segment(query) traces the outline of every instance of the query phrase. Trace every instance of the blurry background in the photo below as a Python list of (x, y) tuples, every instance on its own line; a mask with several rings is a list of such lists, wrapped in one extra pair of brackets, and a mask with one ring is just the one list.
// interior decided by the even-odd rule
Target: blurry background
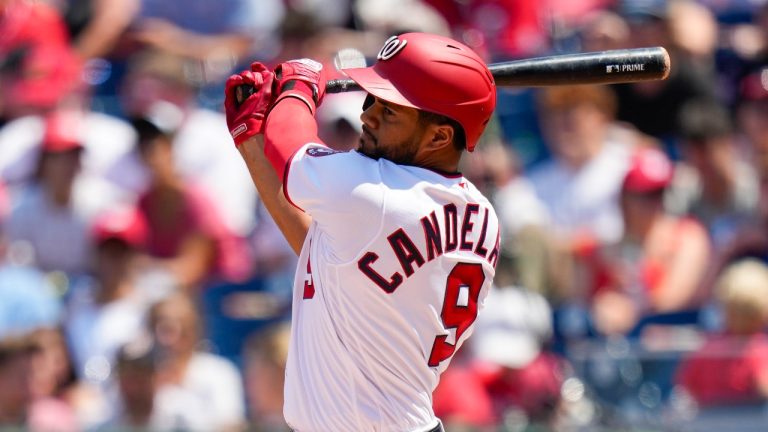
[[(478, 51), (489, 62), (554, 54), (661, 45), (672, 54), (672, 73), (667, 81), (618, 85), (498, 90), (498, 108), (478, 150), (464, 159), (463, 172), (493, 200), (503, 225), (503, 251), (495, 285), (475, 334), (455, 358), (434, 395), (435, 409), (449, 431), (598, 430), (764, 430), (768, 420), (768, 31), (768, 1), (759, 0), (0, 0), (0, 425), (40, 430), (231, 430), (282, 431), (282, 378), (287, 348), (291, 283), (295, 258), (262, 205), (228, 133), (222, 111), (224, 79), (256, 60), (272, 65), (292, 58), (311, 57), (329, 64), (337, 50), (353, 46), (372, 59), (387, 36), (410, 30), (450, 35)], [(355, 148), (363, 94), (328, 95), (318, 113), (321, 137), (335, 149)]]

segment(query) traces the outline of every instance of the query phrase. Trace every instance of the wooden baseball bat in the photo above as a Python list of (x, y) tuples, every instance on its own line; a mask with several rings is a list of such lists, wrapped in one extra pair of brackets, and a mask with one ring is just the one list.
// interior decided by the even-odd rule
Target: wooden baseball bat
[[(586, 84), (613, 84), (667, 79), (671, 67), (669, 54), (664, 47), (649, 47), (645, 48), (624, 49), (568, 54), (564, 54), (494, 63), (488, 66), (493, 76), (497, 87), (533, 87)], [(363, 90), (352, 79), (336, 79), (327, 81), (325, 93), (337, 93)], [(253, 89), (243, 89), (243, 96), (246, 97), (252, 93)]]
[[(497, 87), (535, 87), (577, 84), (612, 84), (665, 79), (670, 73), (670, 59), (666, 50), (662, 47), (625, 49), (557, 55), (493, 63), (488, 66), (493, 76)], [(328, 80), (326, 87), (326, 93), (336, 93), (349, 91), (362, 90), (355, 82), (349, 79)]]

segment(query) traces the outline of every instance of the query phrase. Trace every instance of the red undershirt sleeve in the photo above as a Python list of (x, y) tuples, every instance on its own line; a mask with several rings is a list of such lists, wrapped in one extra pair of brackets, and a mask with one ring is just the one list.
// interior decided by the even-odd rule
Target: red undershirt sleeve
[(322, 143), (318, 136), (317, 123), (306, 104), (299, 99), (290, 97), (284, 99), (277, 104), (268, 115), (264, 129), (265, 155), (274, 168), (279, 177), (283, 182), (287, 164), (298, 149), (308, 143)]

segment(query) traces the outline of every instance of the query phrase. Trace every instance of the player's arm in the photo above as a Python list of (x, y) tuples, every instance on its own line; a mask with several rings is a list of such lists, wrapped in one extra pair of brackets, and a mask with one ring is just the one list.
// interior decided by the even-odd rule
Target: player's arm
[(243, 142), (238, 148), (246, 164), (263, 203), (293, 250), (298, 254), (301, 249), (311, 221), (310, 217), (289, 203), (283, 193), (281, 180), (264, 154), (264, 136), (259, 134)]
[[(254, 63), (249, 70), (230, 77), (226, 84), (225, 107), (228, 126), (233, 139), (245, 162), (254, 183), (264, 204), (294, 251), (299, 254), (311, 220), (308, 216), (290, 204), (282, 193), (282, 179), (265, 156), (263, 134), (267, 110), (273, 105), (274, 96), (272, 90), (274, 75), (259, 63)], [(246, 86), (254, 88), (254, 93), (239, 103), (238, 93)]]
[(275, 101), (269, 110), (264, 129), (264, 153), (278, 174), (278, 178), (285, 182), (285, 174), (287, 166), (294, 154), (307, 143), (323, 143), (317, 135), (318, 129), (314, 115), (324, 96), (325, 82), (322, 64), (309, 59), (298, 59), (280, 64), (275, 70), (275, 84), (273, 85), (276, 95)]

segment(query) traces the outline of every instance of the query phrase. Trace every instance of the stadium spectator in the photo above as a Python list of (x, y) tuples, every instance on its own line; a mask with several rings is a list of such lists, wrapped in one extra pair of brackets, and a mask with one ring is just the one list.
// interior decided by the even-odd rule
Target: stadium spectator
[(74, 277), (89, 271), (89, 246), (87, 234), (89, 219), (84, 202), (89, 197), (76, 193), (76, 181), (81, 170), (81, 157), (83, 149), (80, 126), (82, 118), (77, 111), (58, 111), (49, 115), (46, 119), (41, 151), (37, 161), (37, 168), (34, 179), (30, 184), (24, 186), (12, 199), (12, 210), (4, 227), (4, 233), (10, 243), (24, 241), (30, 245), (34, 254), (34, 264), (44, 271), (62, 271)]
[(757, 210), (759, 188), (757, 174), (742, 152), (738, 148), (730, 115), (722, 105), (709, 101), (691, 101), (682, 108), (680, 115), (681, 160), (676, 167), (674, 179), (669, 189), (666, 204), (673, 213), (694, 217), (705, 225), (716, 249), (728, 243), (743, 225), (754, 218)]
[(695, 219), (671, 215), (663, 208), (663, 195), (673, 176), (673, 165), (662, 151), (652, 148), (638, 148), (632, 158), (630, 168), (622, 183), (620, 203), (624, 224), (624, 234), (619, 242), (605, 246), (596, 255), (591, 271), (592, 315), (597, 330), (603, 334), (624, 334), (629, 332), (641, 318), (652, 314), (683, 311), (701, 304), (701, 284), (711, 257), (711, 246), (704, 227)]
[(677, 372), (676, 381), (703, 407), (757, 403), (763, 403), (768, 397), (768, 338), (764, 332), (768, 317), (768, 267), (762, 262), (752, 259), (744, 259), (729, 265), (718, 279), (715, 292), (716, 300), (724, 316), (723, 331), (710, 334), (700, 348), (682, 361)]
[(148, 225), (147, 251), (157, 265), (174, 277), (180, 287), (187, 290), (198, 290), (221, 280), (234, 281), (243, 280), (250, 275), (252, 262), (244, 239), (231, 232), (223, 221), (220, 210), (204, 188), (180, 175), (174, 163), (174, 132), (165, 129), (162, 121), (155, 118), (138, 118), (132, 121), (138, 135), (138, 150), (150, 176), (150, 184), (138, 199), (138, 206)]
[(760, 188), (760, 207), (759, 211), (762, 217), (768, 216), (768, 124), (765, 120), (768, 116), (768, 66), (745, 77), (741, 82), (738, 97), (738, 104), (735, 110), (737, 126), (746, 149), (747, 156), (753, 165), (753, 169), (757, 172)]
[(585, 240), (594, 243), (602, 243), (616, 240), (622, 235), (622, 226), (618, 203), (618, 193), (628, 165), (631, 148), (636, 144), (637, 136), (614, 123), (616, 100), (610, 88), (603, 86), (564, 86), (543, 89), (538, 98), (538, 109), (547, 143), (553, 154), (553, 158), (530, 171), (528, 175), (537, 195), (551, 216), (552, 230), (566, 250), (572, 250)]
[(493, 431), (497, 422), (496, 414), (490, 396), (477, 375), (471, 358), (460, 350), (451, 366), (444, 372), (438, 385), (433, 394), (433, 409), (448, 430), (487, 432)]
[(628, 40), (630, 36), (630, 31), (629, 26), (625, 19), (619, 14), (614, 11), (608, 10), (599, 10), (586, 15), (583, 19), (579, 31), (579, 36), (582, 50), (586, 52), (620, 49), (628, 45)]
[(257, 430), (276, 431), (288, 431), (287, 426), (283, 417), (283, 400), (284, 380), (290, 334), (290, 326), (283, 322), (278, 322), (255, 333), (250, 336), (244, 347), (244, 364), (243, 369), (246, 395), (248, 403), (249, 422), (256, 426)]
[(89, 229), (88, 238), (93, 244), (94, 271), (89, 277), (80, 279), (72, 288), (68, 298), (64, 325), (77, 377), (84, 384), (83, 401), (78, 408), (84, 427), (91, 427), (101, 424), (114, 415), (116, 400), (114, 371), (116, 355), (120, 347), (136, 338), (143, 332), (146, 315), (152, 301), (165, 294), (175, 287), (160, 283), (147, 272), (142, 271), (141, 262), (147, 234), (145, 221), (134, 208), (115, 208), (100, 214)]
[[(58, 328), (62, 315), (61, 300), (52, 283), (36, 268), (18, 263), (20, 252), (14, 251), (15, 246), (9, 250), (6, 262), (0, 266), (0, 364), (1, 374), (17, 375), (0, 377), (0, 429), (15, 426), (24, 426), (32, 430), (59, 430), (65, 432), (78, 430), (80, 425), (73, 391), (76, 385), (65, 340)], [(22, 380), (13, 384), (12, 379)], [(10, 365), (6, 372), (6, 360)]]
[(155, 413), (158, 428), (209, 431), (222, 431), (237, 430), (243, 426), (245, 421), (244, 393), (241, 374), (235, 366), (227, 360), (214, 354), (200, 350), (201, 336), (201, 324), (199, 314), (194, 302), (187, 294), (177, 293), (156, 303), (149, 312), (148, 329), (156, 342), (158, 359), (156, 374), (158, 386), (155, 397)]
[[(426, 0), (422, 2), (433, 7), (440, 12), (451, 28), (452, 35), (489, 59), (504, 59), (524, 57), (545, 52), (550, 42), (543, 24), (548, 13), (554, 13), (535, 1), (494, 1), (480, 0), (468, 2), (464, 4), (443, 0)], [(558, 12), (563, 12), (568, 5), (573, 5), (575, 2), (561, 2)], [(576, 9), (586, 2), (577, 2)]]
[(70, 408), (59, 400), (47, 397), (41, 393), (40, 379), (46, 359), (36, 338), (31, 332), (26, 334), (4, 335), (0, 338), (0, 428), (7, 430), (60, 431), (67, 432), (79, 430), (79, 426)]
[(6, 337), (0, 340), (0, 425), (4, 428), (25, 428), (28, 424), (29, 409), (34, 400), (33, 385), (33, 358), (38, 349), (31, 338), (22, 336), (15, 337)]
[(121, 346), (117, 352), (115, 362), (115, 369), (119, 392), (119, 400), (111, 418), (98, 428), (104, 430), (169, 430), (169, 428), (162, 429), (155, 414), (155, 396), (157, 389), (157, 358), (151, 338), (143, 336)]
[(717, 21), (714, 12), (698, 1), (692, 0), (675, 0), (668, 3), (669, 31), (673, 46), (678, 52), (678, 56), (684, 56), (696, 67), (701, 68), (715, 79), (715, 56), (720, 35)]
[(196, 84), (189, 79), (190, 62), (182, 57), (170, 55), (157, 51), (145, 51), (132, 56), (130, 65), (120, 91), (120, 100), (126, 115), (129, 119), (142, 118), (152, 121), (171, 138), (172, 165), (179, 176), (205, 190), (220, 213), (224, 227), (235, 235), (243, 237), (251, 233), (254, 225), (254, 213), (257, 197), (256, 190), (247, 187), (251, 180), (236, 149), (218, 151), (209, 144), (229, 138), (223, 113), (201, 107), (194, 98)]
[(662, 81), (651, 81), (614, 85), (618, 101), (617, 118), (633, 125), (642, 132), (661, 140), (669, 146), (679, 132), (678, 123), (678, 115), (684, 104), (690, 100), (702, 98), (717, 100), (718, 96), (713, 64), (700, 64), (699, 58), (695, 61), (681, 48), (682, 42), (676, 38), (697, 38), (706, 39), (712, 36), (704, 34), (706, 28), (701, 29), (702, 34), (672, 32), (678, 18), (685, 18), (684, 14), (670, 14), (670, 2), (663, 0), (629, 0), (620, 2), (619, 12), (629, 23), (631, 36), (627, 41), (629, 45), (625, 48), (663, 46), (669, 51), (673, 67), (668, 78)]
[[(105, 385), (119, 347), (137, 337), (143, 327), (143, 320), (152, 298), (136, 285), (141, 275), (138, 271), (139, 260), (147, 239), (146, 223), (141, 214), (132, 209), (116, 209), (98, 216), (89, 233), (95, 246), (93, 279), (83, 280), (82, 285), (75, 286), (68, 302), (66, 327), (79, 377)], [(99, 368), (94, 365), (106, 365), (106, 372)]]
[(59, 323), (63, 313), (61, 299), (50, 279), (45, 274), (35, 267), (23, 262), (28, 252), (24, 246), (21, 251), (16, 251), (16, 246), (11, 246), (4, 262), (0, 267), (0, 337), (30, 334), (39, 329), (56, 327)]
[(0, 4), (0, 34), (4, 35), (0, 42), (0, 125), (9, 120), (32, 114), (44, 113), (57, 107), (75, 94), (85, 89), (80, 78), (81, 60), (70, 45), (70, 39), (63, 19), (59, 11), (48, 2), (33, 2), (22, 0), (3, 0)]
[(383, 35), (390, 34), (395, 34), (412, 31), (424, 32), (446, 36), (451, 36), (451, 29), (444, 10), (440, 10), (441, 6), (453, 7), (449, 4), (437, 5), (437, 1), (409, 0), (358, 0), (354, 2), (354, 15), (364, 30)]
[(180, 57), (187, 60), (186, 78), (195, 86), (193, 96), (201, 106), (213, 109), (220, 107), (223, 102), (222, 92), (224, 80), (240, 66), (250, 63), (253, 58), (271, 59), (279, 49), (281, 40), (275, 36), (289, 4), (280, 0), (262, 0), (255, 2), (248, 0), (223, 0), (215, 2), (208, 0), (142, 0), (140, 10), (129, 29), (128, 38), (142, 50), (153, 50), (169, 57)]
[[(741, 84), (746, 77), (756, 73), (768, 66), (768, 3), (763, 2), (759, 5), (749, 5), (752, 7), (733, 8), (736, 10), (720, 12), (720, 15), (727, 17), (720, 22), (721, 38), (723, 47), (717, 60), (718, 74), (721, 79), (719, 83), (724, 89), (731, 107), (739, 102)], [(734, 15), (739, 18), (733, 19)]]
[(516, 153), (503, 142), (489, 142), (478, 149), (477, 157), (468, 159), (477, 163), (469, 163), (467, 169), (461, 169), (479, 188), (483, 188), (491, 199), (497, 212), (502, 230), (502, 248), (494, 282), (500, 286), (515, 285), (524, 286), (546, 296), (551, 302), (561, 295), (562, 284), (557, 281), (557, 276), (565, 273), (554, 268), (554, 261), (562, 267), (563, 261), (556, 258), (558, 251), (553, 245), (554, 239), (546, 232), (551, 220), (547, 209), (538, 198), (529, 179), (525, 176)]
[(552, 311), (543, 296), (518, 287), (504, 287), (495, 292), (495, 297), (489, 300), (489, 312), (478, 320), (478, 338), (471, 346), (478, 361), (476, 370), (491, 399), (497, 421), (501, 421), (515, 411), (521, 412), (529, 427), (554, 428), (561, 415), (561, 386), (569, 372), (566, 360), (547, 348), (552, 336)]
[(53, 428), (58, 431), (77, 431), (81, 429), (81, 425), (77, 410), (83, 408), (85, 394), (81, 391), (69, 353), (69, 349), (62, 331), (57, 327), (41, 327), (29, 335), (38, 348), (33, 358), (33, 393), (35, 401), (31, 408), (29, 415), (29, 430), (46, 430)]
[(563, 425), (561, 387), (567, 375), (571, 373), (567, 361), (547, 348), (552, 336), (552, 312), (545, 298), (538, 294), (519, 287), (495, 288), (489, 295), (487, 313), (478, 317), (476, 338), (470, 346), (472, 357), (449, 368), (434, 394), (435, 409), (447, 424), (448, 429), (453, 430), (452, 426), (478, 427), (482, 430), (492, 430), (492, 425), (503, 423), (512, 428), (531, 429), (541, 428), (545, 430)]
[[(745, 258), (754, 258), (768, 263), (768, 237), (765, 227), (768, 222), (768, 138), (768, 131), (765, 120), (768, 109), (768, 91), (762, 79), (761, 72), (756, 72), (743, 79), (739, 87), (738, 100), (735, 111), (738, 145), (738, 152), (751, 165), (744, 171), (754, 172), (757, 178), (756, 206), (749, 219), (736, 226), (734, 235), (716, 249), (716, 259), (709, 271), (704, 284), (705, 293), (711, 296), (717, 279), (727, 266), (738, 260)], [(744, 195), (744, 191), (735, 191), (734, 196)], [(737, 178), (746, 174), (736, 173)]]
[(277, 295), (283, 302), (290, 303), (292, 283), (298, 258), (280, 231), (279, 228), (262, 203), (260, 202), (256, 210), (257, 218), (255, 227), (249, 239), (253, 255), (255, 269), (254, 279), (263, 281), (267, 292)]

